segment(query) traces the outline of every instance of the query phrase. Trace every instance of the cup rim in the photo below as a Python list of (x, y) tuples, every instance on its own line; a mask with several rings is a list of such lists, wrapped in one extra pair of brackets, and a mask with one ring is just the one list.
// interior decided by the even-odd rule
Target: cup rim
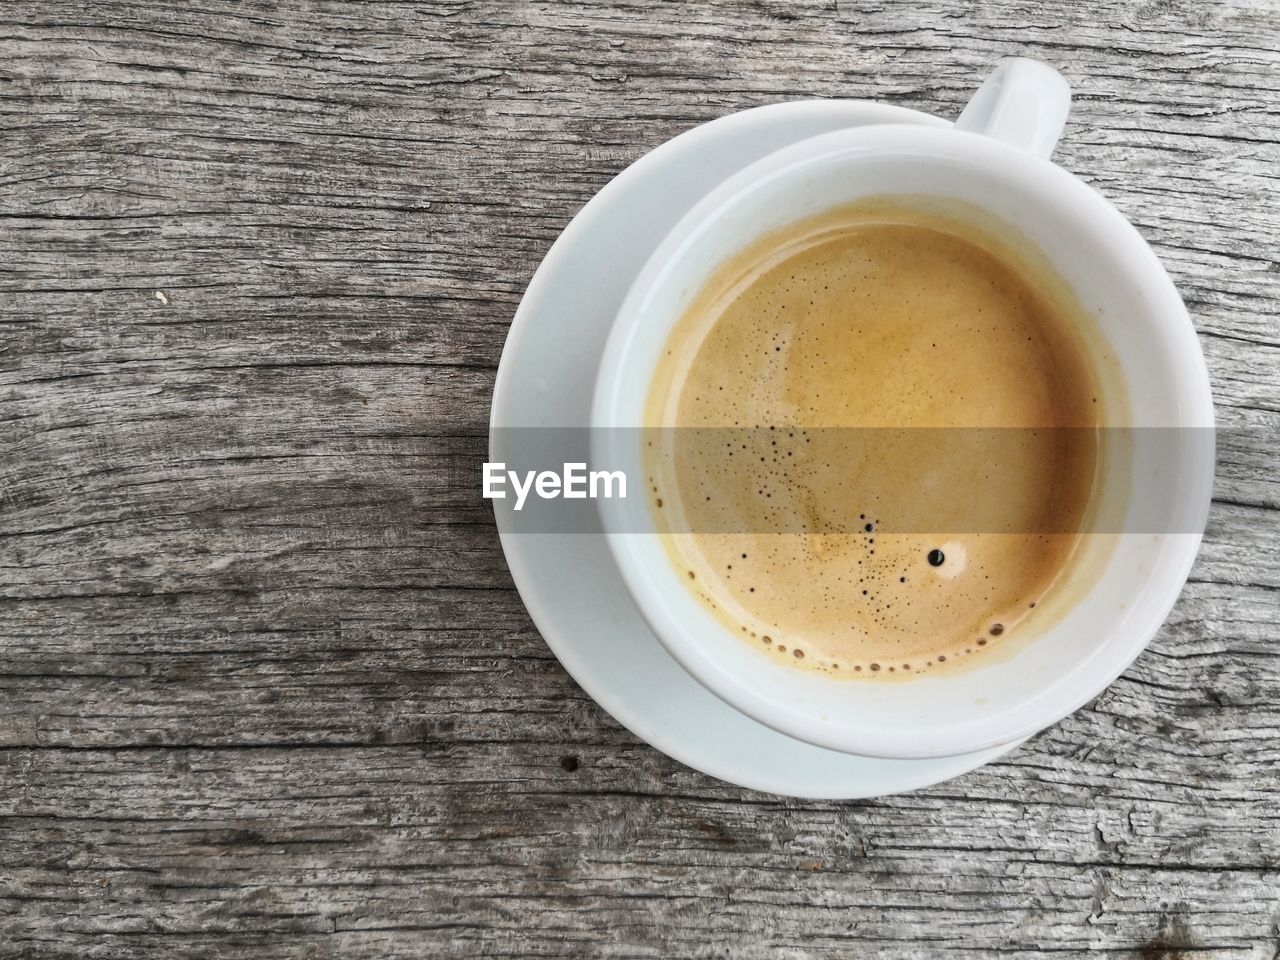
[[(713, 228), (716, 218), (774, 178), (798, 176), (810, 165), (889, 151), (942, 158), (979, 159), (1040, 180), (1036, 192), (1065, 192), (1078, 218), (1092, 220), (1108, 233), (1113, 247), (1124, 252), (1124, 272), (1154, 298), (1168, 318), (1160, 333), (1179, 361), (1173, 377), (1187, 400), (1184, 426), (1213, 426), (1212, 396), (1202, 351), (1184, 304), (1154, 252), (1129, 221), (1110, 202), (1060, 166), (979, 134), (944, 128), (875, 125), (827, 133), (781, 149), (733, 175), (696, 204), (659, 243), (628, 290), (607, 340), (598, 372), (590, 419), (593, 428), (641, 425), (620, 422), (617, 413), (619, 374), (632, 349), (644, 314), (643, 303), (694, 238)], [(1170, 535), (1163, 583), (1147, 572), (1143, 588), (1150, 592), (1139, 622), (1130, 622), (1137, 610), (1113, 624), (1108, 640), (1039, 693), (1004, 710), (930, 735), (926, 744), (918, 732), (822, 723), (756, 686), (745, 685), (708, 652), (663, 602), (664, 585), (653, 581), (639, 555), (637, 538), (652, 538), (658, 531), (632, 532), (621, 521), (622, 501), (600, 500), (598, 506), (607, 543), (632, 598), (660, 642), (703, 686), (736, 708), (780, 732), (817, 745), (856, 754), (896, 758), (921, 758), (964, 754), (1026, 738), (1070, 714), (1110, 685), (1148, 645), (1180, 594), (1198, 549), (1202, 533)], [(1213, 466), (1211, 459), (1191, 482), (1198, 509), (1196, 529), (1203, 531), (1211, 497)], [(615, 462), (616, 431), (592, 429), (592, 457), (601, 462)], [(1091, 589), (1078, 603), (1088, 603)]]

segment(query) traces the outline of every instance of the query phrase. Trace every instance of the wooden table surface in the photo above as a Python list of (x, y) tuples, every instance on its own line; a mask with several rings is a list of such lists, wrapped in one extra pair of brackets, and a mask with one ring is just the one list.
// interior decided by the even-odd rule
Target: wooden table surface
[[(1272, 0), (1006, 3), (953, 0), (727, 0), (711, 4), (505, 0), (178, 2), (11, 0), (0, 11), (0, 957), (687, 957), (1280, 956), (1280, 503), (1273, 464), (1280, 411), (1280, 10)], [(681, 767), (622, 730), (573, 683), (540, 639), (511, 583), (486, 504), (455, 484), (439, 436), (485, 429), (496, 365), (520, 294), (560, 229), (599, 188), (646, 151), (695, 124), (748, 107), (806, 96), (869, 98), (953, 116), (996, 58), (1036, 55), (1062, 68), (1077, 94), (1059, 161), (1102, 189), (1153, 243), (1186, 298), (1209, 363), (1221, 426), (1219, 479), (1206, 541), (1182, 599), (1149, 650), (1102, 697), (999, 762), (936, 788), (872, 802), (795, 802), (738, 789)]]

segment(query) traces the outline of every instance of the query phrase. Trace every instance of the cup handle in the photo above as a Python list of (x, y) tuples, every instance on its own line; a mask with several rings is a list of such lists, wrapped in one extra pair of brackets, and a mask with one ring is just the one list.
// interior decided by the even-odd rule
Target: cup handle
[(1042, 62), (1025, 58), (1012, 58), (1001, 61), (973, 95), (954, 124), (957, 129), (989, 136), (1042, 158), (1050, 156), (1062, 132), (1070, 106), (1070, 89), (1066, 80), (1057, 70)]

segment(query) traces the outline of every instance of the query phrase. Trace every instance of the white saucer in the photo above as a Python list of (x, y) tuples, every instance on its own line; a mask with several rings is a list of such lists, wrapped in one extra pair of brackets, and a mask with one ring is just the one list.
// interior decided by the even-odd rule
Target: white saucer
[[(736, 711), (697, 683), (669, 654), (649, 629), (627, 593), (602, 535), (511, 533), (498, 512), (498, 526), (510, 572), (533, 620), (551, 649), (580, 686), (625, 727), (663, 753), (704, 773), (741, 786), (780, 795), (830, 799), (866, 798), (916, 789), (953, 778), (1010, 751), (1016, 744), (968, 755), (928, 760), (886, 760), (853, 756), (812, 746), (785, 736)], [(694, 203), (720, 181), (763, 156), (799, 140), (845, 127), (875, 123), (947, 124), (944, 120), (902, 108), (856, 101), (802, 101), (757, 108), (706, 123), (663, 144), (622, 172), (585, 206), (557, 239), (533, 278), (516, 313), (499, 365), (491, 411), (490, 459), (504, 461), (500, 427), (586, 427), (595, 376), (608, 329), (631, 282), (659, 240)]]

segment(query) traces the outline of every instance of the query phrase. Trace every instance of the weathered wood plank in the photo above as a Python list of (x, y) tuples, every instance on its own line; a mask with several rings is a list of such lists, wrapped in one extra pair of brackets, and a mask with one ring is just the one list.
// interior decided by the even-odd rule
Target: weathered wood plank
[[(1179, 956), (1273, 958), (1280, 949), (1279, 497), (1273, 467), (1280, 406), (1280, 210), (1274, 202), (1280, 146), (1280, 12), (1270, 3), (851, 3), (732, 0), (698, 6), (448, 0), (430, 3), (81, 3), (23, 0), (0, 16), (0, 570), (0, 955), (67, 957), (774, 957)], [(1187, 299), (1210, 365), (1223, 432), (1216, 506), (1191, 584), (1150, 651), (1098, 701), (997, 764), (914, 796), (847, 804), (776, 800), (708, 780), (634, 741), (575, 687), (540, 640), (511, 585), (488, 513), (467, 487), (449, 434), (483, 434), (496, 364), (519, 295), (557, 232), (596, 190), (643, 152), (696, 123), (742, 108), (804, 96), (868, 97), (953, 116), (994, 58), (1039, 55), (1066, 71), (1077, 96), (1059, 160), (1104, 191), (1152, 241)]]

